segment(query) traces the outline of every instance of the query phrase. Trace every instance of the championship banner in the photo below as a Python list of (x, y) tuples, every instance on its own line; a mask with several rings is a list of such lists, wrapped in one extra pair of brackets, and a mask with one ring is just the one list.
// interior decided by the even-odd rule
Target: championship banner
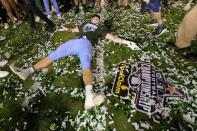
[(114, 82), (112, 89), (112, 94), (115, 96), (123, 98), (127, 98), (128, 96), (129, 89), (128, 80), (127, 80), (129, 75), (131, 74), (131, 65), (129, 64), (124, 63), (120, 63), (118, 67), (118, 68)]
[[(142, 63), (138, 64), (135, 70), (135, 73), (134, 71), (128, 72), (126, 71), (126, 67), (131, 68), (131, 65), (127, 64), (121, 63), (118, 68), (118, 72), (115, 79), (113, 89), (113, 94), (116, 96), (123, 96), (121, 97), (128, 95), (128, 91), (129, 89), (130, 93), (134, 94), (134, 99), (135, 109), (140, 112), (146, 113), (147, 115), (151, 116), (155, 114), (161, 113), (161, 111), (166, 109), (164, 109), (169, 101), (177, 99), (178, 100), (188, 100), (188, 96), (187, 92), (183, 89), (179, 89), (172, 86), (172, 84), (165, 80), (162, 71), (158, 70), (155, 70), (155, 67), (149, 63)], [(120, 88), (125, 86), (128, 88)], [(130, 73), (129, 77), (128, 73)]]

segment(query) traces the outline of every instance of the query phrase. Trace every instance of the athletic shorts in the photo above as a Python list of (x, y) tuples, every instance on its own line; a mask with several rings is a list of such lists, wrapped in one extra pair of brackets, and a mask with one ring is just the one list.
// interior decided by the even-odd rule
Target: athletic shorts
[(92, 47), (91, 43), (88, 39), (84, 38), (80, 38), (76, 39), (73, 39), (66, 42), (60, 45), (55, 51), (48, 55), (48, 58), (52, 60), (53, 61), (55, 61), (61, 58), (72, 55), (75, 55), (79, 57), (82, 69), (90, 69), (91, 65), (92, 55)]
[(152, 12), (159, 12), (160, 10), (160, 6), (161, 0), (149, 0), (151, 1), (147, 4), (146, 8), (150, 10)]

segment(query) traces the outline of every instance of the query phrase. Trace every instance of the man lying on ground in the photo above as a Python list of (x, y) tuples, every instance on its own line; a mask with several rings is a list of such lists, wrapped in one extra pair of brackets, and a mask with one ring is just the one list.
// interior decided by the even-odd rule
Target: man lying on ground
[(62, 44), (53, 52), (46, 57), (41, 60), (33, 66), (26, 69), (17, 68), (16, 66), (12, 65), (10, 67), (12, 71), (22, 79), (25, 80), (29, 77), (29, 75), (44, 68), (45, 68), (53, 62), (61, 58), (71, 55), (75, 55), (79, 57), (82, 69), (83, 79), (85, 85), (86, 93), (85, 105), (85, 109), (89, 109), (96, 106), (101, 104), (104, 100), (104, 96), (100, 94), (93, 93), (92, 74), (91, 70), (92, 50), (93, 46), (97, 43), (98, 39), (102, 39), (105, 38), (114, 42), (127, 45), (129, 47), (134, 50), (139, 50), (139, 47), (133, 42), (128, 41), (120, 38), (109, 33), (108, 32), (107, 28), (103, 25), (101, 24), (99, 15), (93, 15), (91, 19), (91, 22), (86, 22), (74, 28), (68, 29), (66, 28), (67, 31), (75, 32), (79, 32), (80, 37), (68, 41)]

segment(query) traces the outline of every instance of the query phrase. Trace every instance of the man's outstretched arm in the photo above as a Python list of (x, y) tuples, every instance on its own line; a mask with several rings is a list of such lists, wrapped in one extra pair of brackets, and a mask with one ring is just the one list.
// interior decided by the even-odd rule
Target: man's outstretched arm
[(105, 37), (107, 39), (112, 41), (116, 43), (123, 44), (127, 45), (127, 46), (133, 50), (140, 50), (140, 49), (136, 44), (135, 42), (129, 41), (121, 38), (117, 36), (112, 35), (111, 33), (107, 33)]
[(78, 33), (79, 32), (79, 28), (77, 26), (74, 28), (69, 28), (62, 26), (61, 25), (62, 28), (57, 31), (65, 31), (72, 32), (75, 33), (73, 32)]

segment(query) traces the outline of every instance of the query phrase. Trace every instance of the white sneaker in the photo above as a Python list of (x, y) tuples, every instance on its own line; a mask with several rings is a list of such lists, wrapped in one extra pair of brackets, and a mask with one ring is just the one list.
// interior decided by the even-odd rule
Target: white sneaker
[(59, 14), (57, 14), (57, 18), (60, 19), (62, 19), (62, 16)]
[(0, 41), (2, 41), (6, 39), (6, 37), (4, 36), (0, 36)]
[(40, 21), (40, 17), (39, 16), (35, 16), (35, 21), (38, 22)]
[(13, 23), (13, 28), (15, 29), (17, 27), (16, 23)]
[(127, 46), (133, 50), (141, 50), (140, 47), (139, 48), (135, 42), (129, 42), (131, 43)]
[(90, 109), (103, 103), (104, 101), (104, 95), (98, 94), (92, 93), (94, 94), (90, 94), (89, 96), (86, 96), (85, 103), (85, 109)]
[(0, 67), (1, 67), (7, 64), (9, 62), (7, 60), (3, 60), (1, 61), (0, 62)]
[(31, 73), (24, 69), (19, 68), (15, 67), (17, 66), (11, 65), (9, 66), (12, 72), (19, 76), (22, 80), (26, 80), (29, 76)]
[(0, 71), (0, 78), (2, 78), (8, 75), (10, 73), (6, 71)]
[(4, 23), (4, 29), (8, 29), (9, 27), (8, 23)]
[(22, 20), (18, 20), (16, 23), (17, 27), (18, 26), (22, 24)]
[(183, 119), (187, 122), (193, 125), (194, 125), (195, 121), (195, 119), (197, 116), (196, 114), (189, 112), (187, 114), (183, 114)]
[(50, 19), (51, 19), (52, 16), (51, 15), (47, 15), (47, 18)]

